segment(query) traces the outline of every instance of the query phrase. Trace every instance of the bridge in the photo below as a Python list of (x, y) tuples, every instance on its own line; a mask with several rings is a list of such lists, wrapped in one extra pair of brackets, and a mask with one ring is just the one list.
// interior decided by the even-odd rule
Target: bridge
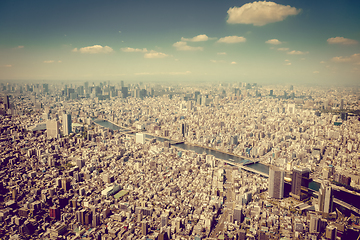
[[(217, 160), (222, 161), (230, 165), (236, 166), (242, 169), (243, 170), (254, 173), (267, 178), (270, 176), (267, 174), (252, 168), (246, 167), (248, 166), (241, 164), (243, 163), (238, 163), (228, 160), (216, 158)], [(251, 163), (249, 164), (254, 164), (252, 163)], [(248, 163), (247, 165), (249, 165)]]

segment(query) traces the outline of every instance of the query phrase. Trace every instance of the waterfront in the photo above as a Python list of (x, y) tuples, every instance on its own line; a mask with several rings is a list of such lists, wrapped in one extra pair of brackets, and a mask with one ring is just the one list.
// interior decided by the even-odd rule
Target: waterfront
[[(181, 144), (176, 144), (176, 147), (186, 150), (190, 150), (200, 154), (206, 153), (207, 154), (212, 155), (216, 158), (235, 162), (236, 163), (243, 163), (246, 159), (228, 154), (218, 151), (198, 146), (194, 146), (189, 144), (183, 143), (179, 143)], [(337, 188), (334, 192), (334, 198), (341, 200), (350, 204), (360, 209), (360, 196), (346, 192), (342, 190), (337, 190)], [(120, 127), (106, 120), (95, 119), (94, 122), (99, 125), (112, 130), (122, 130), (125, 132), (130, 131)], [(246, 166), (263, 173), (269, 174), (269, 166), (265, 165), (261, 163), (255, 163)], [(320, 187), (320, 183), (313, 181), (309, 182), (309, 188), (310, 190), (318, 192)], [(171, 141), (171, 139), (146, 134), (146, 138), (152, 139), (154, 138), (162, 142), (165, 141)], [(132, 135), (135, 135), (135, 133), (128, 133)]]

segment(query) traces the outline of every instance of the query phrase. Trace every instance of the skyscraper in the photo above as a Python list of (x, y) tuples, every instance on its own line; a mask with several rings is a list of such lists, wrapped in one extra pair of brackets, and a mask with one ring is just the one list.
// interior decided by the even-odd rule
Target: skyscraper
[(308, 168), (298, 167), (294, 167), (293, 170), (292, 176), (291, 193), (292, 197), (293, 197), (299, 200), (302, 200), (308, 197), (308, 193), (307, 195), (308, 190), (309, 178), (309, 174), (310, 172)]
[(148, 223), (146, 221), (142, 221), (141, 225), (142, 233), (143, 235), (147, 235), (148, 233)]
[(50, 138), (57, 138), (59, 134), (59, 122), (55, 120), (48, 120), (46, 123), (47, 137)]
[(71, 115), (69, 114), (64, 114), (63, 117), (63, 134), (65, 135), (69, 135), (72, 131), (72, 124)]
[(5, 95), (5, 102), (4, 100), (5, 106), (6, 109), (10, 109), (10, 102), (8, 94), (6, 97)]
[(275, 167), (271, 167), (269, 170), (269, 197), (272, 198), (282, 199), (284, 194), (284, 172), (280, 169)]
[(333, 196), (332, 187), (331, 187), (329, 182), (327, 181), (323, 181), (319, 190), (319, 211), (324, 212), (322, 213), (328, 214), (332, 212), (333, 204)]

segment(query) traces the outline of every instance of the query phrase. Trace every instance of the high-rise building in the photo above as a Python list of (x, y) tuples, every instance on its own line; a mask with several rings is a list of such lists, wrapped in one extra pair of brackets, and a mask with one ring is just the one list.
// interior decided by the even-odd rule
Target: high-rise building
[(65, 135), (69, 135), (72, 131), (72, 124), (71, 115), (69, 114), (64, 114), (63, 117), (63, 134)]
[(335, 240), (336, 238), (337, 233), (336, 229), (337, 230), (335, 226), (331, 225), (328, 225), (326, 228), (325, 235), (326, 239)]
[(313, 233), (318, 233), (319, 231), (320, 225), (320, 221), (319, 217), (315, 215), (311, 215), (310, 220), (310, 225), (309, 232), (315, 234)]
[(6, 97), (5, 95), (5, 102), (4, 100), (5, 107), (6, 109), (10, 109), (11, 107), (10, 106), (10, 102), (8, 94)]
[(233, 219), (235, 222), (236, 220), (238, 224), (242, 222), (243, 218), (243, 216), (242, 209), (238, 207), (234, 209), (233, 214)]
[(136, 133), (136, 143), (139, 143), (144, 144), (145, 142), (145, 134), (141, 133)]
[(343, 110), (344, 108), (344, 99), (341, 99), (340, 106), (340, 110)]
[(181, 126), (181, 133), (184, 138), (187, 134), (187, 124), (186, 123), (182, 123)]
[(161, 227), (166, 227), (168, 224), (168, 215), (166, 214), (162, 214), (161, 217)]
[(46, 123), (47, 137), (50, 138), (57, 138), (60, 132), (59, 131), (59, 122), (55, 120), (48, 120)]
[(142, 221), (141, 225), (142, 233), (144, 236), (148, 234), (148, 223), (146, 221)]
[(269, 170), (269, 197), (272, 198), (282, 199), (284, 195), (284, 172), (280, 169), (275, 167), (271, 167)]
[(308, 197), (308, 193), (309, 177), (310, 170), (308, 168), (298, 167), (294, 167), (293, 170), (292, 176), (291, 193), (292, 197), (293, 197), (299, 200), (302, 200)]
[(319, 211), (324, 212), (322, 213), (328, 214), (332, 212), (333, 210), (333, 196), (332, 187), (331, 187), (329, 182), (327, 181), (323, 181), (319, 190)]

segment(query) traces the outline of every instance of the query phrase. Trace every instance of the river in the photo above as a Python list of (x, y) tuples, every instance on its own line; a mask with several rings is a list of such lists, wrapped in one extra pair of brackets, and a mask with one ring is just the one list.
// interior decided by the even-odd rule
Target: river
[[(213, 156), (219, 159), (222, 159), (239, 163), (246, 161), (246, 159), (228, 154), (218, 151), (198, 146), (195, 146), (184, 143), (180, 143), (175, 146), (186, 150), (190, 150), (195, 152), (199, 154), (205, 153)], [(339, 199), (352, 205), (360, 209), (360, 196), (339, 190), (334, 190), (334, 197)], [(95, 119), (94, 122), (106, 128), (113, 130), (122, 130), (125, 132), (130, 131), (120, 127), (106, 120), (101, 120)], [(251, 164), (246, 166), (253, 169), (264, 173), (269, 174), (269, 166), (260, 163)], [(315, 191), (319, 191), (320, 183), (313, 181), (309, 183), (309, 189)], [(172, 141), (169, 139), (165, 138), (146, 134), (146, 138), (151, 138), (149, 139), (155, 138), (161, 142), (166, 141)]]

